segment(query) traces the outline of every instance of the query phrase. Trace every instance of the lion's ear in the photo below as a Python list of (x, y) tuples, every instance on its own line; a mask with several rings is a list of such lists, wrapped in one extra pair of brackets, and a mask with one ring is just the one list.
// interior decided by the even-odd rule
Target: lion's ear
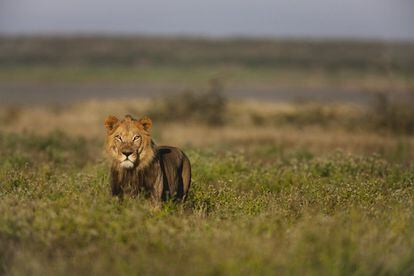
[(119, 119), (116, 117), (111, 115), (107, 117), (104, 124), (106, 128), (108, 131), (112, 131), (117, 123), (119, 122)]
[(142, 117), (138, 122), (143, 126), (146, 131), (149, 131), (152, 127), (152, 122), (150, 118), (146, 116)]

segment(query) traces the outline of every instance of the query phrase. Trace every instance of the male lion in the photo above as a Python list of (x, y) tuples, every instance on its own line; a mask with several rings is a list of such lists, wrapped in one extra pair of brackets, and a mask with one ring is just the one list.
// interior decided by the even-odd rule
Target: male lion
[(184, 200), (188, 193), (190, 187), (191, 177), (191, 169), (190, 162), (186, 155), (178, 148), (166, 146), (157, 146), (152, 139), (150, 133), (152, 122), (148, 117), (144, 117), (138, 120), (134, 119), (130, 115), (126, 115), (124, 119), (120, 120), (113, 116), (108, 116), (104, 123), (107, 130), (106, 150), (112, 159), (111, 176), (111, 181), (112, 195), (121, 197), (125, 194), (135, 196), (142, 191), (157, 201), (165, 200), (169, 198), (173, 199)]

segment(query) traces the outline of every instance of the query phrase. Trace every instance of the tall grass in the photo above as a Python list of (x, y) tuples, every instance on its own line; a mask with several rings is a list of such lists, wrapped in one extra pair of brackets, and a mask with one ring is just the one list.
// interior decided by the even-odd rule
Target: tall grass
[[(95, 152), (99, 144), (58, 134), (47, 137), (28, 134), (12, 135), (2, 133), (0, 137), (0, 152), (3, 157), (0, 161), (0, 246), (0, 271), (5, 274), (21, 275), (68, 274), (169, 274), (264, 274), (376, 274), (409, 275), (414, 272), (413, 232), (414, 228), (412, 217), (414, 190), (413, 168), (389, 162), (378, 156), (359, 156), (336, 153), (321, 157), (311, 155), (306, 157), (299, 151), (286, 155), (275, 154), (273, 163), (262, 163), (264, 156), (203, 149), (186, 149), (193, 165), (194, 179), (189, 199), (183, 204), (165, 203), (159, 210), (143, 198), (127, 199), (121, 203), (109, 196), (108, 166), (99, 155), (84, 153)], [(44, 155), (45, 149), (55, 153)]]

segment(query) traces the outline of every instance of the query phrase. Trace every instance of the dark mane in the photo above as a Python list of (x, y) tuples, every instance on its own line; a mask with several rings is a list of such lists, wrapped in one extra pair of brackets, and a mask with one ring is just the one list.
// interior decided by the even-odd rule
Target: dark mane
[(111, 171), (111, 182), (112, 194), (118, 196), (129, 195), (134, 197), (139, 194), (148, 195), (157, 200), (175, 199), (184, 200), (189, 190), (191, 179), (191, 170), (189, 161), (186, 155), (178, 148), (164, 146), (158, 147), (154, 145), (154, 154), (152, 158), (143, 169), (138, 166), (131, 170), (120, 168), (115, 162), (112, 166)]

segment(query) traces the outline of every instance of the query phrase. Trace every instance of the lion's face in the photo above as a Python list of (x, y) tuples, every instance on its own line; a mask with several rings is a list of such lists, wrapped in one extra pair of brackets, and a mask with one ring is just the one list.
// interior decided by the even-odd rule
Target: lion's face
[(141, 165), (139, 164), (148, 160), (148, 155), (153, 153), (151, 149), (152, 142), (149, 130), (150, 131), (152, 124), (151, 120), (149, 118), (145, 117), (139, 120), (135, 120), (131, 116), (127, 115), (122, 121), (113, 116), (109, 116), (105, 121), (105, 126), (107, 130), (107, 142), (106, 147), (107, 151), (115, 163), (118, 163), (120, 168), (131, 169)]

